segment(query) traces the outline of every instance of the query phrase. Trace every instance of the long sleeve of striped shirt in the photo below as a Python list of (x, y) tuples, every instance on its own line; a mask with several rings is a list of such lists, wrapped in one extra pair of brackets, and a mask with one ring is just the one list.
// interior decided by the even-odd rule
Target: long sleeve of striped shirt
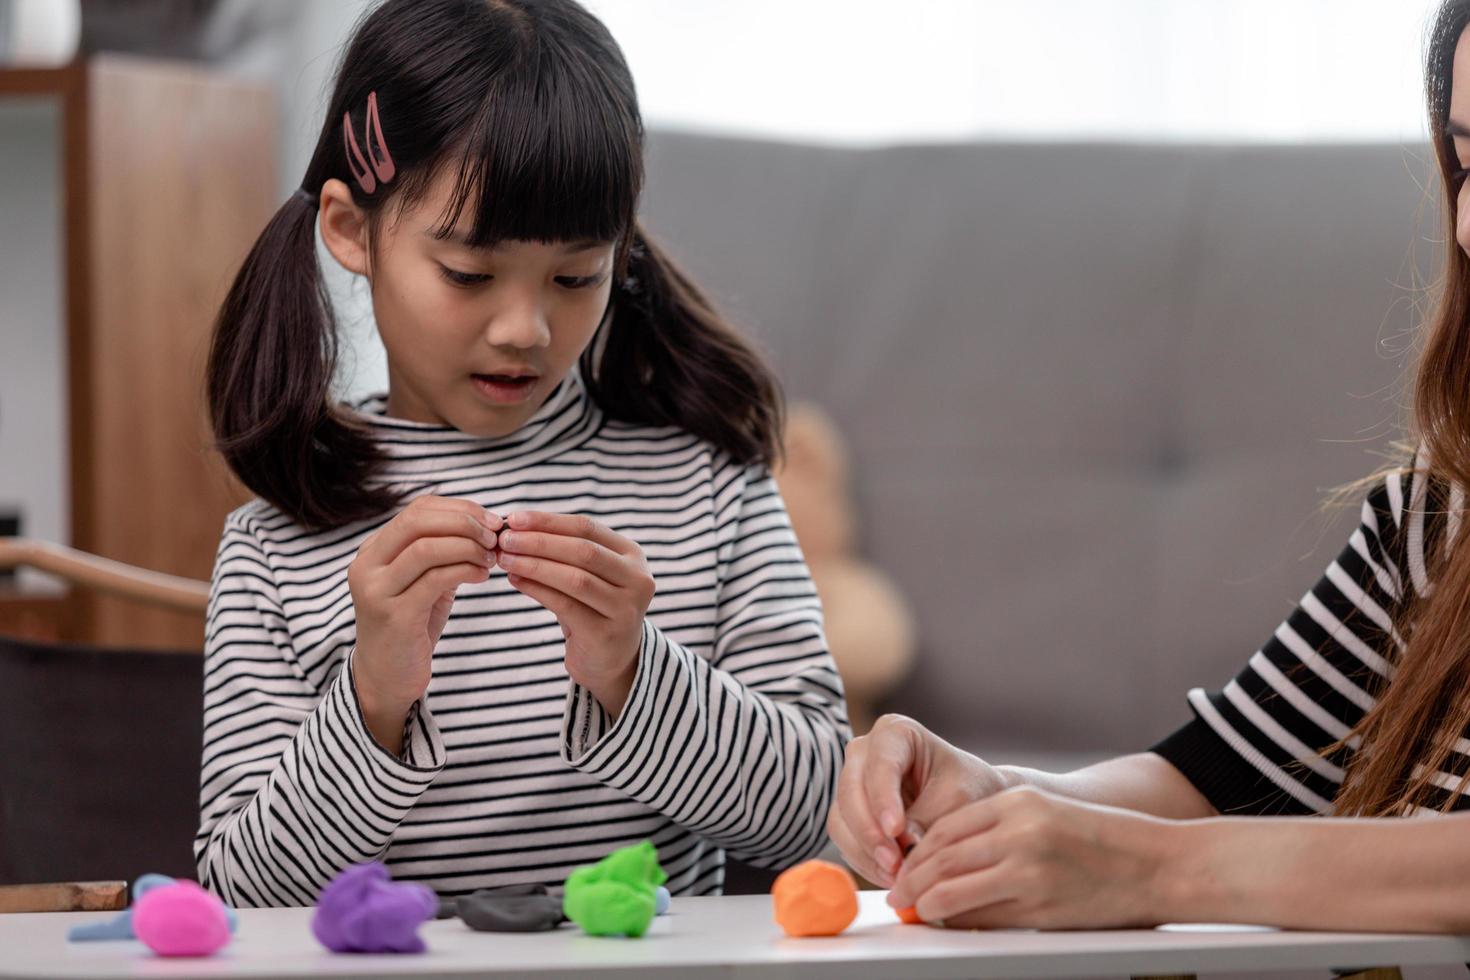
[(409, 719), (404, 757), (394, 758), (371, 738), (360, 711), (348, 667), (319, 691), (297, 659), (266, 559), (240, 512), (228, 520), (220, 545), (209, 606), (205, 669), (205, 753), (201, 773), (202, 822), (195, 844), (201, 882), (230, 902), (244, 906), (313, 904), (319, 889), (346, 865), (380, 858), (405, 815), (444, 764), (443, 746), (432, 719), (416, 705)]
[(815, 854), (825, 843), (824, 823), (850, 731), (842, 710), (842, 691), (826, 649), (819, 602), (773, 478), (762, 469), (728, 466), (717, 480), (716, 510), (720, 515), (718, 625), (713, 654), (707, 659), (674, 641), (650, 622), (645, 625), (634, 685), (615, 724), (588, 690), (574, 684), (568, 695), (564, 756), (567, 763), (656, 810), (756, 865), (785, 866)]
[(1400, 642), (1393, 619), (1407, 589), (1421, 595), (1426, 591), (1425, 557), (1443, 538), (1448, 488), (1418, 472), (1392, 474), (1374, 488), (1362, 505), (1359, 524), (1341, 553), (1245, 667), (1219, 691), (1192, 690), (1187, 697), (1195, 718), (1152, 749), (1174, 765), (1220, 812), (1228, 814), (1329, 814), (1359, 740), (1350, 734), (1394, 676)]

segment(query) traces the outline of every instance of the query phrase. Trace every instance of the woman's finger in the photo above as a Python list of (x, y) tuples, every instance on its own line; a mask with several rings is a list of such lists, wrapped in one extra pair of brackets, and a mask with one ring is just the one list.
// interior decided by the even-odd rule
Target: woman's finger
[(904, 873), (908, 873), (926, 863), (936, 854), (954, 844), (990, 830), (999, 822), (1002, 796), (992, 796), (963, 806), (940, 818), (929, 827), (909, 852), (904, 861)]
[(910, 820), (905, 830), (897, 840), (901, 855), (907, 858), (924, 834), (922, 826), (915, 822)]
[(875, 858), (872, 847), (850, 828), (841, 805), (834, 805), (828, 816), (828, 835), (850, 867), (865, 879), (881, 887), (888, 887), (892, 882), (892, 872), (881, 869)]
[(905, 780), (915, 768), (923, 749), (921, 742), (926, 732), (906, 719), (888, 720), (887, 716), (871, 735), (863, 782), (870, 809), (884, 835), (896, 842), (907, 827), (902, 789)]
[(890, 892), (890, 904), (900, 908), (914, 906), (920, 897), (947, 880), (993, 867), (1005, 856), (995, 835), (986, 831), (957, 841), (939, 851), (933, 852), (922, 862), (905, 861)]
[(1018, 897), (1010, 875), (1004, 868), (993, 866), (981, 870), (954, 876), (937, 884), (922, 895), (913, 904), (918, 914), (925, 922), (952, 928), (1002, 928), (1017, 925)]
[(877, 875), (864, 875), (877, 884), (886, 887), (891, 884), (899, 862), (899, 850), (893, 838), (883, 832), (871, 808), (866, 786), (868, 762), (872, 752), (872, 735), (868, 735), (854, 740), (848, 744), (844, 764), (839, 776), (835, 806), (849, 832), (853, 835), (855, 852), (866, 856)]

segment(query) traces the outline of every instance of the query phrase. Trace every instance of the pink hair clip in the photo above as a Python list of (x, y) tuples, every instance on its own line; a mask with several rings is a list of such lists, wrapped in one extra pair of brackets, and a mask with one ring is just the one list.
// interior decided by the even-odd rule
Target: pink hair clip
[(366, 158), (359, 146), (352, 129), (350, 112), (344, 112), (343, 123), (344, 141), (348, 151), (348, 166), (364, 194), (372, 194), (380, 183), (385, 184), (392, 180), (397, 171), (384, 139), (379, 113), (376, 92), (372, 91), (368, 96), (365, 128)]

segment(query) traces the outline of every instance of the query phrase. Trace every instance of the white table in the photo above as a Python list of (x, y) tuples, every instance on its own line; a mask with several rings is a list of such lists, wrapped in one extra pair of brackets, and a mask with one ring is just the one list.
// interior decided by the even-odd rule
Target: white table
[(0, 914), (0, 977), (82, 978), (125, 977), (404, 977), (441, 978), (529, 976), (541, 980), (578, 977), (661, 978), (938, 978), (1118, 976), (1181, 973), (1470, 963), (1470, 937), (1457, 937), (1191, 929), (1056, 933), (1014, 932), (967, 933), (898, 924), (879, 892), (864, 892), (860, 918), (839, 938), (794, 940), (784, 936), (772, 922), (768, 896), (675, 899), (673, 914), (660, 919), (640, 940), (588, 938), (569, 925), (553, 933), (519, 935), (474, 933), (455, 919), (429, 923), (422, 929), (430, 950), (425, 955), (333, 955), (320, 948), (308, 931), (309, 909), (242, 910), (238, 937), (218, 956), (205, 960), (161, 960), (137, 942), (67, 943), (64, 934), (73, 923), (109, 917), (110, 913)]

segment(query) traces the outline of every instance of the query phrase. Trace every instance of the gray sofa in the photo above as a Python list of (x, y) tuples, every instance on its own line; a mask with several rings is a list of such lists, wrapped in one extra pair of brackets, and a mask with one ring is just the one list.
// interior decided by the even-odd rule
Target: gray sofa
[(898, 579), (917, 612), (922, 646), (916, 670), (889, 705), (996, 759), (1067, 760), (1144, 747), (1187, 718), (1186, 689), (1222, 684), (1259, 646), (1344, 544), (1358, 508), (1322, 513), (1325, 490), (1373, 471), (1397, 430), (1416, 320), (1414, 281), (1436, 270), (1437, 211), (1422, 189), (1432, 170), (1424, 151), (1388, 146), (1274, 146), (964, 145), (851, 150), (660, 133), (651, 137), (645, 220), (728, 311), (772, 353), (791, 396), (825, 406), (851, 443), (866, 553)]

